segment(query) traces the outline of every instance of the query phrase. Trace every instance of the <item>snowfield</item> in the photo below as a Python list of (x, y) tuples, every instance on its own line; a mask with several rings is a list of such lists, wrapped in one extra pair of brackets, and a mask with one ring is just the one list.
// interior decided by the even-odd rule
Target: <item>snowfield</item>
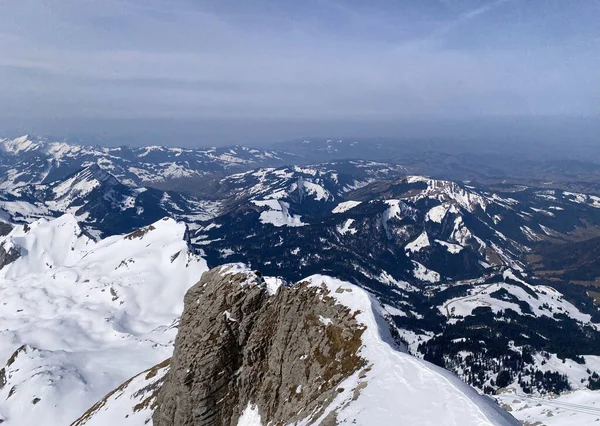
[(348, 201), (340, 203), (332, 210), (332, 213), (343, 213), (361, 204), (361, 202), (357, 201)]
[(0, 366), (4, 366), (5, 385), (0, 387), (0, 416), (3, 426), (21, 426), (38, 424), (64, 426), (71, 423), (107, 393), (134, 375), (170, 357), (176, 331), (174, 327), (183, 307), (183, 296), (207, 268), (205, 261), (190, 252), (186, 240), (186, 226), (171, 219), (163, 220), (126, 236), (114, 236), (96, 243), (82, 232), (73, 216), (65, 215), (50, 221), (43, 219), (24, 226), (17, 226), (7, 235), (0, 238), (0, 245), (18, 250), (22, 256), (0, 270)]

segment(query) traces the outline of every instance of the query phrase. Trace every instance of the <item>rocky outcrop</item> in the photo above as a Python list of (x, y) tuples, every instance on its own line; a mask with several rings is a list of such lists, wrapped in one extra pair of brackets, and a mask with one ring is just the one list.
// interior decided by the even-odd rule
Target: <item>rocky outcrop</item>
[(0, 222), (0, 237), (3, 236), (8, 235), (13, 228), (13, 226), (8, 223), (1, 221)]
[(8, 242), (5, 241), (4, 243), (0, 243), (0, 269), (9, 264), (13, 262), (19, 258), (21, 254), (20, 250)]
[[(268, 292), (269, 287), (258, 272), (236, 270), (236, 266), (227, 266), (204, 273), (200, 281), (185, 295), (185, 307), (181, 320), (170, 370), (159, 393), (153, 420), (154, 426), (211, 426), (215, 425), (235, 426), (246, 408), (252, 406), (258, 410), (263, 424), (290, 424), (302, 419), (315, 419), (321, 416), (325, 408), (343, 389), (338, 388), (339, 383), (360, 369), (368, 369), (366, 362), (359, 354), (364, 326), (356, 321), (354, 312), (340, 304), (321, 287), (300, 282), (291, 287), (281, 286), (275, 291)], [(335, 424), (334, 418), (321, 424)]]
[[(6, 241), (0, 242), (0, 269), (9, 264), (13, 262), (20, 257), (20, 252), (10, 241), (4, 240)], [(0, 237), (6, 236), (13, 230), (13, 226), (5, 222), (0, 221)], [(27, 227), (27, 225), (24, 226)]]

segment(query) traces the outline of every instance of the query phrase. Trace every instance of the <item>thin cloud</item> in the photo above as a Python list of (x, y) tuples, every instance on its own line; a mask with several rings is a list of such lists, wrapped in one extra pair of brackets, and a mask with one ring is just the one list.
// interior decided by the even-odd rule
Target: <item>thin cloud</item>
[[(5, 5), (0, 20), (0, 113), (15, 116), (79, 116), (216, 118), (231, 119), (244, 118), (379, 119), (500, 115), (572, 114), (585, 116), (597, 112), (598, 87), (595, 72), (600, 66), (600, 60), (594, 49), (599, 30), (577, 34), (588, 43), (541, 46), (531, 40), (545, 36), (543, 27), (530, 26), (538, 33), (529, 33), (517, 26), (518, 43), (495, 44), (496, 37), (504, 40), (505, 24), (494, 20), (494, 12), (521, 11), (522, 3), (508, 0), (494, 1), (450, 15), (436, 2), (387, 3), (385, 12), (363, 12), (356, 4), (328, 0), (328, 4), (310, 0), (292, 10), (283, 2), (258, 1), (251, 6), (243, 2), (235, 10), (220, 1), (209, 6), (177, 0), (171, 3), (130, 0), (123, 2), (112, 0), (83, 2), (68, 0), (55, 8), (34, 9), (43, 0), (25, 0)], [(590, 19), (580, 10), (574, 10), (563, 19)], [(474, 39), (486, 39), (486, 49), (471, 48)], [(25, 16), (29, 19), (26, 32), (14, 23)], [(549, 7), (545, 1), (539, 1), (538, 8)], [(444, 42), (452, 38), (454, 43), (451, 49)], [(431, 13), (432, 4), (439, 6)]]
[(461, 26), (474, 19), (488, 13), (509, 2), (511, 0), (497, 0), (486, 4), (466, 11), (462, 13), (455, 19), (450, 22), (443, 25), (431, 33), (429, 37), (426, 38), (427, 41), (431, 41), (435, 39), (440, 38)]

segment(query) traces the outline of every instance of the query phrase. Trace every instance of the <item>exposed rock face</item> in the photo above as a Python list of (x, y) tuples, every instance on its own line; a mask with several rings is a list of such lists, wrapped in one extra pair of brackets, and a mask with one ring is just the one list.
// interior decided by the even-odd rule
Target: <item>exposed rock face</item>
[(219, 267), (203, 274), (201, 281), (189, 290), (185, 297), (185, 304), (170, 370), (160, 391), (153, 419), (154, 426), (216, 425), (235, 426), (245, 408), (250, 404), (257, 406), (263, 424), (289, 424), (302, 419), (318, 417), (339, 391), (337, 384), (360, 368), (367, 367), (364, 359), (357, 355), (364, 330), (347, 307), (339, 304), (321, 288), (302, 283), (289, 287), (280, 286), (274, 295), (270, 295), (259, 273), (225, 271)]
[(9, 264), (13, 262), (19, 258), (21, 254), (18, 248), (10, 246), (3, 242), (0, 246), (0, 269)]
[[(20, 251), (16, 248), (9, 244), (5, 241), (6, 242), (0, 243), (0, 269), (9, 264), (13, 262), (20, 257)], [(13, 228), (13, 226), (7, 223), (0, 221), (0, 237), (5, 236), (9, 234)]]
[(12, 225), (2, 221), (0, 221), (0, 236), (3, 236), (8, 235), (13, 228)]

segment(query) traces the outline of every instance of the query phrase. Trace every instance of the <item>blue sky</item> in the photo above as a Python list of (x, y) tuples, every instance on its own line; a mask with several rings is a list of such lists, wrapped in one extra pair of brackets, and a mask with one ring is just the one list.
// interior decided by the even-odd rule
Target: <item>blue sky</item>
[(526, 117), (552, 116), (591, 117), (600, 114), (600, 0), (357, 0), (255, 1), (229, 0), (190, 1), (182, 0), (21, 0), (0, 2), (0, 124), (10, 129), (10, 120), (24, 124), (46, 120), (109, 119), (161, 119), (243, 121), (262, 120), (286, 121), (423, 120), (509, 116)]

